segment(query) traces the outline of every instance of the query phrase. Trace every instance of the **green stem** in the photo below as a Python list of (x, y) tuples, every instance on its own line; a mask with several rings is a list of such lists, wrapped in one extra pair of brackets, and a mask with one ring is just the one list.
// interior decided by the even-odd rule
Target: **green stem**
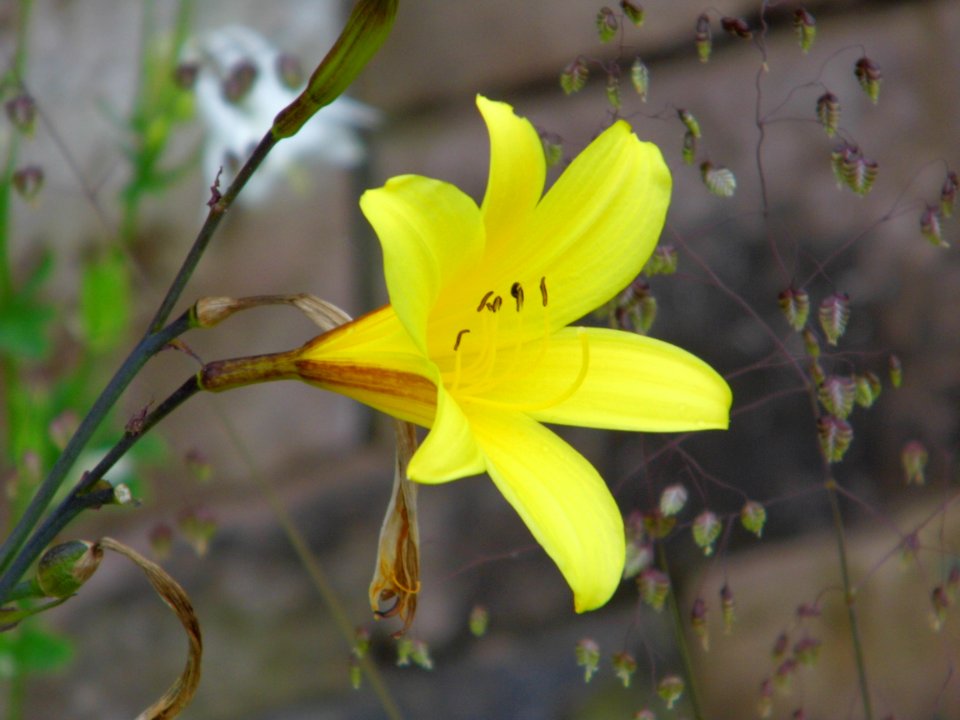
[[(137, 428), (126, 433), (91, 471), (85, 473), (80, 481), (54, 511), (50, 513), (34, 533), (11, 565), (4, 577), (19, 579), (54, 538), (74, 519), (84, 510), (99, 507), (113, 499), (113, 488), (95, 489), (96, 485), (122, 456), (148, 431), (171, 412), (201, 389), (196, 376), (192, 376), (174, 393), (144, 418)], [(10, 590), (0, 585), (0, 598)]]
[(675, 640), (681, 656), (688, 697), (693, 715), (696, 720), (704, 720), (705, 716), (703, 712), (698, 690), (696, 683), (692, 658), (683, 625), (683, 621), (676, 595), (674, 580), (671, 574), (666, 552), (662, 541), (657, 543), (658, 563), (662, 572), (668, 576), (671, 588), (667, 600), (669, 606)]
[(279, 141), (270, 130), (262, 139), (223, 196), (213, 196), (209, 203), (210, 208), (207, 217), (190, 250), (153, 319), (150, 325), (151, 330), (155, 331), (165, 323), (193, 273), (220, 222), (237, 195), (274, 146)]
[(865, 658), (856, 609), (856, 594), (852, 584), (849, 569), (844, 527), (835, 480), (829, 475), (825, 485), (830, 502), (839, 558), (845, 605), (846, 605), (861, 695), (864, 711), (865, 720), (873, 720), (873, 713), (869, 687), (866, 671)]
[(190, 328), (192, 324), (190, 314), (186, 313), (162, 330), (149, 334), (140, 341), (115, 374), (83, 420), (47, 476), (39, 486), (16, 526), (0, 547), (0, 570), (5, 572), (0, 579), (0, 602), (20, 578), (12, 572), (7, 572), (8, 567), (60, 487), (67, 473), (102, 421), (135, 376), (150, 358), (175, 338)]

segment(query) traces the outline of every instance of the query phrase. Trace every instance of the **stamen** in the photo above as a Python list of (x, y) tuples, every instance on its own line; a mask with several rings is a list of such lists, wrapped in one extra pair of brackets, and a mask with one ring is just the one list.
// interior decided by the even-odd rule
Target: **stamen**
[(522, 308), (524, 300), (524, 292), (522, 287), (519, 282), (514, 282), (510, 290), (511, 296), (515, 299), (517, 312), (520, 312)]
[(477, 312), (481, 312), (488, 304), (487, 301), (494, 293), (493, 291), (488, 291), (482, 298), (477, 308)]
[(471, 331), (468, 329), (464, 329), (459, 331), (457, 335), (453, 349), (454, 351), (458, 351), (463, 336)]
[(491, 311), (495, 313), (499, 311), (502, 305), (502, 296), (497, 295), (492, 302), (486, 302), (486, 308)]
[(542, 304), (545, 308), (548, 303), (548, 295), (545, 275), (540, 280), (540, 286), (539, 284), (542, 300)]

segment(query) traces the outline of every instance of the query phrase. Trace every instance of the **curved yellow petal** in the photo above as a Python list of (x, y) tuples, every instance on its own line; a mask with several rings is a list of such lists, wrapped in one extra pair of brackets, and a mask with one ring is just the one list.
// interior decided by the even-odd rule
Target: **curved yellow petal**
[(487, 458), (488, 472), (500, 491), (519, 514), (536, 539), (555, 562), (573, 591), (576, 611), (581, 612), (597, 608), (606, 603), (618, 586), (622, 575), (625, 557), (624, 529), (620, 512), (604, 481), (586, 459), (553, 433), (528, 417), (518, 414), (476, 412), (469, 415), (479, 444)]
[(490, 140), (490, 165), (486, 193), (481, 207), (488, 237), (487, 253), (496, 254), (505, 246), (509, 247), (527, 223), (543, 192), (546, 170), (543, 148), (538, 134), (528, 119), (517, 116), (510, 105), (477, 96), (476, 102), (486, 124)]
[[(527, 377), (519, 376), (502, 384), (487, 399), (513, 403), (522, 410), (525, 405), (533, 407), (527, 414), (543, 422), (632, 431), (671, 432), (727, 428), (732, 395), (726, 381), (704, 361), (676, 346), (648, 337), (611, 329), (569, 327), (553, 335), (545, 352), (537, 358), (535, 349), (526, 353), (530, 364), (536, 363)], [(587, 367), (585, 374), (581, 337), (588, 341)], [(560, 401), (549, 407), (544, 407), (552, 397)]]
[(620, 121), (603, 132), (570, 165), (538, 205), (521, 244), (516, 245), (512, 257), (504, 260), (505, 267), (529, 268), (536, 277), (544, 276), (549, 290), (549, 308), (552, 327), (556, 329), (567, 325), (603, 304), (632, 281), (641, 270), (655, 247), (663, 227), (671, 192), (671, 176), (659, 149), (653, 144), (639, 141), (625, 122)]
[(453, 397), (441, 386), (438, 393), (436, 418), (429, 432), (409, 463), (407, 474), (410, 479), (422, 483), (440, 483), (482, 473), (486, 470), (486, 462), (478, 447), (469, 421)]
[(481, 214), (475, 202), (451, 184), (415, 175), (392, 178), (382, 188), (365, 192), (360, 201), (361, 208), (379, 237), (384, 257), (384, 272), (391, 303), (399, 319), (421, 352), (427, 353), (426, 330), (429, 316), (444, 285), (482, 257), (485, 236)]

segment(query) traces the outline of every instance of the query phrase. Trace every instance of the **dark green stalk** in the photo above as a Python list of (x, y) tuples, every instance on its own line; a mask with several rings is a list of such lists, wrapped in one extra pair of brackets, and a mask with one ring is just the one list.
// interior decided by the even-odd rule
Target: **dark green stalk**
[(658, 563), (662, 572), (666, 574), (670, 580), (670, 590), (667, 598), (676, 644), (679, 650), (684, 671), (687, 694), (693, 715), (696, 720), (704, 720), (706, 716), (704, 715), (695, 680), (695, 676), (692, 658), (683, 625), (683, 621), (676, 595), (674, 580), (671, 574), (666, 552), (662, 541), (657, 543)]
[(210, 209), (206, 219), (181, 267), (150, 324), (151, 331), (155, 331), (166, 322), (207, 247), (209, 242), (222, 219), (237, 195), (274, 146), (280, 141), (271, 132), (267, 132), (225, 193), (221, 196), (215, 186), (210, 190), (213, 194), (209, 203)]
[(864, 709), (865, 720), (873, 720), (872, 705), (866, 671), (865, 657), (861, 638), (856, 610), (856, 599), (849, 570), (844, 528), (835, 479), (828, 476), (825, 485), (830, 502), (839, 558), (845, 605), (847, 610), (862, 701)]
[[(128, 431), (92, 470), (84, 474), (81, 480), (55, 510), (51, 512), (29, 540), (11, 565), (2, 582), (8, 577), (13, 578), (14, 583), (22, 576), (50, 543), (64, 528), (84, 510), (99, 507), (114, 500), (114, 491), (112, 487), (101, 489), (95, 487), (115, 463), (148, 431), (171, 412), (201, 389), (194, 375), (154, 410), (147, 415), (137, 427)], [(12, 589), (0, 585), (0, 598)]]
[[(5, 571), (61, 485), (67, 473), (106, 415), (135, 376), (150, 358), (175, 338), (190, 328), (192, 324), (189, 314), (185, 314), (162, 330), (149, 334), (140, 341), (115, 374), (83, 420), (47, 476), (38, 488), (15, 528), (0, 547), (0, 571)], [(5, 572), (0, 579), (0, 600), (20, 578), (9, 572)]]

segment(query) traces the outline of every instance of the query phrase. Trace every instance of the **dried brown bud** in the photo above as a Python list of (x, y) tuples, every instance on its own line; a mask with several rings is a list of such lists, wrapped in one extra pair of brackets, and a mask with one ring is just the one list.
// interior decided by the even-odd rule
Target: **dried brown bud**
[(752, 39), (752, 32), (746, 20), (729, 16), (721, 17), (721, 26), (724, 31), (733, 36), (742, 39)]
[(22, 93), (5, 102), (5, 107), (8, 118), (18, 131), (28, 136), (32, 135), (35, 129), (37, 113), (35, 102), (31, 96), (25, 93)]
[(223, 97), (229, 102), (235, 104), (240, 102), (249, 94), (258, 75), (259, 71), (256, 65), (251, 60), (241, 60), (232, 67), (222, 86)]

